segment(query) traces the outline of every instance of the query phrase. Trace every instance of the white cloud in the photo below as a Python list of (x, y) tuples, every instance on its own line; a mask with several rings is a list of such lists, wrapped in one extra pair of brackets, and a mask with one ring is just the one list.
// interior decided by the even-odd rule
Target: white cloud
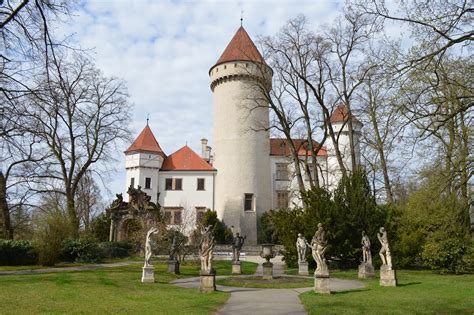
[[(145, 125), (147, 113), (150, 113), (150, 125), (163, 149), (168, 155), (178, 149), (186, 143), (199, 153), (200, 139), (206, 137), (212, 141), (212, 95), (209, 85), (208, 71), (218, 58), (240, 25), (241, 8), (244, 10), (244, 26), (252, 38), (256, 39), (258, 35), (271, 35), (276, 33), (288, 19), (304, 13), (314, 28), (321, 24), (328, 22), (339, 13), (340, 2), (331, 0), (318, 0), (296, 1), (292, 0), (264, 1), (136, 1), (113, 0), (97, 1), (83, 1), (74, 13), (74, 18), (60, 31), (66, 34), (75, 33), (75, 39), (82, 48), (94, 48), (94, 56), (97, 65), (106, 75), (119, 77), (126, 80), (134, 110), (130, 117), (135, 137)], [(123, 158), (116, 167), (118, 173), (114, 175), (109, 187), (112, 192), (121, 192), (125, 188)]]

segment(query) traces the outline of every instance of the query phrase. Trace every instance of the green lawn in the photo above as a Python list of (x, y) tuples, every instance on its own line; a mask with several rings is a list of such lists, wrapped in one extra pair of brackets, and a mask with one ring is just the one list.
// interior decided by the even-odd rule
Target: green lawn
[[(317, 294), (312, 291), (301, 294), (300, 298), (310, 314), (441, 314), (474, 314), (474, 275), (441, 275), (428, 271), (397, 270), (397, 276), (399, 283), (399, 287), (380, 287), (378, 279), (366, 280), (367, 288), (358, 290), (324, 295)], [(338, 271), (331, 273), (331, 277), (350, 279), (357, 279), (357, 271)]]
[[(144, 284), (140, 283), (142, 266), (137, 264), (121, 267), (103, 269), (92, 271), (70, 272), (24, 275), (0, 276), (0, 314), (74, 313), (119, 313), (142, 314), (160, 313), (173, 314), (208, 314), (214, 311), (227, 300), (230, 294), (225, 292), (215, 292), (208, 294), (201, 294), (197, 289), (185, 289), (167, 283), (179, 277), (198, 276), (200, 267), (198, 262), (187, 262), (181, 265), (182, 274), (178, 276), (167, 274), (167, 265), (161, 262), (155, 262), (155, 284)], [(231, 261), (216, 261), (215, 265), (218, 275), (231, 274)], [(243, 270), (248, 273), (255, 272), (256, 264), (244, 262)]]

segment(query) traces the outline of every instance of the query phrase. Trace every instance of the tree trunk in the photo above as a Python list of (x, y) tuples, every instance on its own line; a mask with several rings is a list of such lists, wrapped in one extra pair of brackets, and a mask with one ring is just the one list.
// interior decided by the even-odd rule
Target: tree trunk
[(77, 214), (77, 212), (75, 206), (74, 194), (69, 192), (66, 194), (67, 202), (67, 208), (68, 214), (72, 229), (73, 237), (78, 237), (79, 235), (80, 220)]
[(11, 226), (10, 214), (6, 198), (7, 193), (6, 190), (6, 181), (5, 177), (1, 171), (0, 173), (0, 214), (2, 215), (3, 219), (3, 237), (6, 239), (13, 239), (13, 230)]

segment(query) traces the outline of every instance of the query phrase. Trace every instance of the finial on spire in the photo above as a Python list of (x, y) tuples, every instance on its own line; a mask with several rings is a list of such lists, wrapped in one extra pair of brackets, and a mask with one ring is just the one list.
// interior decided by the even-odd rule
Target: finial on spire
[(149, 123), (149, 112), (147, 115), (146, 122), (147, 127)]
[(244, 10), (242, 8), (241, 11), (241, 19), (240, 17), (241, 24), (241, 28), (243, 25), (243, 14)]

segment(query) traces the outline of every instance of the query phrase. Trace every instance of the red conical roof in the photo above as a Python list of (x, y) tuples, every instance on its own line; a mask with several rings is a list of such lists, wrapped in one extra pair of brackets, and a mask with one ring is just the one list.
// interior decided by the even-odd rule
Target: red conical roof
[[(344, 105), (339, 105), (333, 112), (330, 117), (330, 121), (331, 123), (335, 123), (346, 122), (349, 118), (349, 113), (348, 108)], [(352, 121), (356, 123), (360, 123), (360, 121), (355, 117), (357, 116), (352, 115)]]
[(160, 170), (167, 171), (211, 171), (215, 170), (211, 165), (204, 160), (188, 146), (185, 146), (180, 149), (169, 156), (165, 159)]
[(266, 64), (262, 56), (253, 42), (244, 28), (241, 26), (236, 33), (214, 66), (227, 62), (234, 61), (251, 61)]
[(165, 158), (166, 156), (152, 132), (148, 125), (146, 126), (132, 144), (125, 152), (126, 154), (137, 151), (144, 151), (148, 152), (157, 153), (161, 155)]

